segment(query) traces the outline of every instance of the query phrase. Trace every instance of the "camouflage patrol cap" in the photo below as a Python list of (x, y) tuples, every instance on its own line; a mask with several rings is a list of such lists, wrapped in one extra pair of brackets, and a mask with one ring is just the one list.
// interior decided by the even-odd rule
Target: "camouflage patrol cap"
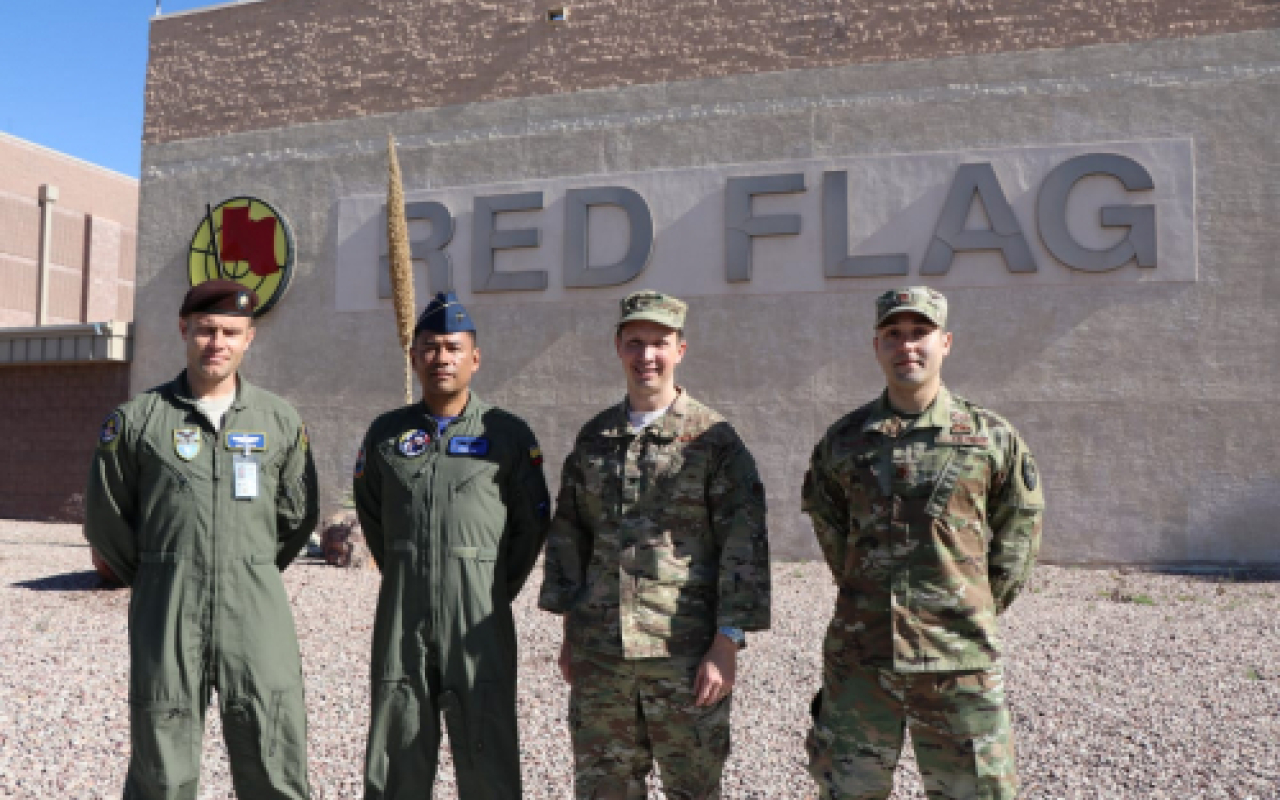
[(649, 320), (675, 330), (683, 330), (687, 308), (687, 304), (671, 296), (651, 290), (642, 290), (629, 295), (620, 302), (620, 311), (621, 315), (616, 327), (620, 329), (626, 323), (639, 320)]
[(875, 327), (878, 329), (884, 325), (889, 317), (898, 313), (913, 312), (924, 316), (941, 329), (945, 329), (947, 320), (948, 302), (940, 292), (926, 286), (915, 286), (890, 290), (879, 296), (876, 301), (876, 318)]

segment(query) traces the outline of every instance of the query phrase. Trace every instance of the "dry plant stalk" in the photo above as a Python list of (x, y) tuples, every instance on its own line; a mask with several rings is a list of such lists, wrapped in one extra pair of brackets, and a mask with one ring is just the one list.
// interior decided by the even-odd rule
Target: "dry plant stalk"
[(389, 171), (387, 205), (387, 232), (392, 296), (400, 344), (403, 352), (405, 365), (405, 391), (406, 403), (413, 403), (413, 375), (410, 352), (414, 322), (415, 303), (411, 255), (405, 211), (401, 173), (396, 153), (394, 138), (388, 134), (388, 157)]

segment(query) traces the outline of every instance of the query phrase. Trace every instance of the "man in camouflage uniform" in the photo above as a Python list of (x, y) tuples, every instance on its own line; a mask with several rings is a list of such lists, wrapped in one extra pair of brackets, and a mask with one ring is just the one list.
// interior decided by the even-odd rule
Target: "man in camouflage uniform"
[(835, 422), (815, 448), (803, 488), (803, 504), (839, 589), (836, 609), (824, 642), (823, 688), (814, 705), (814, 723), (806, 744), (821, 800), (869, 800), (889, 797), (906, 729), (910, 730), (926, 791), (933, 799), (1015, 798), (1017, 786), (1013, 743), (1004, 691), (997, 620), (1029, 578), (1039, 546), (1043, 500), (1040, 476), (1025, 443), (1005, 419), (946, 391), (939, 372), (953, 336), (946, 329), (947, 302), (941, 294), (924, 286), (887, 292), (877, 299), (875, 354), (889, 384), (884, 395)]
[(625, 400), (599, 414), (582, 428), (564, 465), (557, 507), (548, 542), (540, 607), (565, 616), (565, 636), (560, 656), (561, 674), (572, 684), (569, 719), (575, 758), (575, 787), (577, 800), (644, 800), (646, 779), (656, 761), (666, 795), (674, 800), (714, 800), (720, 797), (720, 777), (729, 752), (731, 695), (743, 632), (767, 629), (770, 615), (770, 581), (764, 491), (750, 453), (728, 422), (675, 384), (674, 370), (685, 354), (683, 301), (645, 290), (625, 298), (614, 341), (628, 381)]
[(254, 337), (255, 293), (233, 281), (217, 280), (192, 287), (179, 310), (179, 328), (186, 346), (186, 369), (172, 381), (137, 395), (110, 415), (102, 427), (86, 493), (85, 536), (114, 574), (132, 588), (129, 616), (131, 757), (124, 789), (124, 800), (196, 800), (206, 710), (216, 687), (230, 769), (237, 796), (245, 800), (304, 800), (309, 797), (303, 680), (293, 616), (280, 574), (305, 544), (319, 517), (315, 473), (306, 432), (296, 411), (286, 401), (239, 378), (238, 369)]

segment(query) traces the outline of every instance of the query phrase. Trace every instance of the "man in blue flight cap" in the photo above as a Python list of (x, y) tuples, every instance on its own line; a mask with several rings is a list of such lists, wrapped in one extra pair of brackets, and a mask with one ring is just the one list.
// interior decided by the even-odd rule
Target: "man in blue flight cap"
[(431, 797), (437, 767), (442, 713), (449, 732), (461, 800), (508, 800), (522, 796), (516, 715), (516, 640), (511, 604), (536, 562), (549, 525), (549, 500), (539, 447), (528, 425), (518, 417), (484, 402), (469, 389), (482, 360), (474, 324), (464, 305), (451, 293), (438, 293), (417, 320), (411, 352), (411, 365), (423, 388), (423, 401), (384, 414), (371, 423), (354, 470), (354, 499), (369, 548), (382, 573), (372, 650), (373, 703), (365, 767), (366, 800)]

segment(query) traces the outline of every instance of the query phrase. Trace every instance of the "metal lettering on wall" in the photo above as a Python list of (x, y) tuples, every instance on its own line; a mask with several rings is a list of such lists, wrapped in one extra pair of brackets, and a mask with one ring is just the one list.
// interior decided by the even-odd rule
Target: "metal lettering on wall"
[[(407, 192), (412, 249), (423, 291), (456, 290), (461, 296), (524, 301), (623, 294), (644, 285), (689, 295), (872, 290), (916, 277), (936, 286), (1029, 285), (1081, 282), (1195, 281), (1196, 263), (1192, 146), (1187, 139), (830, 159), (574, 177)], [(338, 311), (383, 308), (389, 295), (380, 197), (345, 198), (339, 202)]]

